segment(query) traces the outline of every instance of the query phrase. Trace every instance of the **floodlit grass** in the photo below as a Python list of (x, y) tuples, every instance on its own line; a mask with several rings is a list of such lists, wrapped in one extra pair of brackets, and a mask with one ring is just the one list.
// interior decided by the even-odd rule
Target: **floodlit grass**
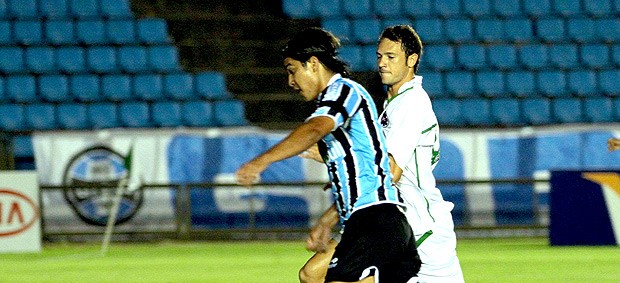
[[(46, 244), (41, 254), (0, 254), (0, 282), (231, 282), (297, 282), (297, 271), (312, 254), (304, 250), (302, 241), (269, 242), (171, 242), (128, 244), (113, 243), (106, 256), (100, 256), (100, 244)], [(620, 249), (616, 247), (549, 247), (546, 239), (459, 239), (458, 252), (467, 282), (620, 282)]]

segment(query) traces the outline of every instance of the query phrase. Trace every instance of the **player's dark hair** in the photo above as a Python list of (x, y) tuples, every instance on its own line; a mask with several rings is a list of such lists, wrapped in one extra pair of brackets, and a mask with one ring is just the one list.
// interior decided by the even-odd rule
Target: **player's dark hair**
[(322, 64), (327, 68), (335, 72), (340, 74), (344, 77), (349, 77), (349, 71), (348, 66), (338, 55), (337, 50), (340, 46), (340, 40), (328, 31), (317, 27), (311, 27), (298, 33), (290, 40), (288, 42), (282, 50), (282, 54), (283, 58), (291, 58), (301, 62), (305, 65), (308, 60), (313, 56), (317, 57)]
[(422, 55), (423, 49), (423, 45), (421, 40), (419, 36), (415, 30), (411, 26), (407, 25), (396, 25), (385, 28), (379, 38), (379, 41), (384, 38), (393, 41), (397, 42), (401, 42), (401, 46), (407, 57), (413, 54), (418, 54), (418, 59), (414, 66), (414, 72), (417, 73), (418, 66)]

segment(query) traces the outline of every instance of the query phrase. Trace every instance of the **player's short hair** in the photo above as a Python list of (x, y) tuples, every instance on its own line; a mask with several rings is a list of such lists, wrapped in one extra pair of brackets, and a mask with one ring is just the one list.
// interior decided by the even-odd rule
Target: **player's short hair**
[(390, 26), (384, 29), (379, 38), (379, 41), (384, 38), (393, 41), (397, 42), (401, 42), (401, 46), (407, 57), (413, 54), (418, 54), (418, 59), (414, 67), (414, 72), (417, 73), (418, 66), (422, 55), (423, 49), (423, 45), (421, 40), (419, 36), (415, 30), (411, 26), (407, 25), (393, 25), (395, 26)]
[(325, 67), (337, 73), (339, 73), (344, 77), (349, 77), (349, 72), (348, 65), (338, 55), (337, 50), (340, 46), (340, 40), (330, 32), (318, 27), (311, 27), (299, 32), (286, 44), (282, 50), (282, 54), (283, 58), (291, 58), (301, 62), (304, 64), (313, 56), (317, 57)]

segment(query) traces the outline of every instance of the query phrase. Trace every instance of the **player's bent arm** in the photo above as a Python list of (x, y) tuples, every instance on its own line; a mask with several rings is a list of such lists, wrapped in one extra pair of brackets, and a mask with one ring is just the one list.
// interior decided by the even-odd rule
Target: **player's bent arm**
[(395, 160), (392, 155), (389, 155), (390, 171), (390, 172), (392, 175), (392, 179), (394, 183), (397, 183), (400, 179), (402, 175), (403, 170), (397, 164)]
[(307, 240), (306, 247), (309, 250), (317, 252), (325, 252), (329, 248), (329, 244), (331, 237), (333, 227), (337, 224), (339, 220), (339, 216), (335, 204), (334, 204), (325, 211), (317, 221), (315, 225), (312, 227)]

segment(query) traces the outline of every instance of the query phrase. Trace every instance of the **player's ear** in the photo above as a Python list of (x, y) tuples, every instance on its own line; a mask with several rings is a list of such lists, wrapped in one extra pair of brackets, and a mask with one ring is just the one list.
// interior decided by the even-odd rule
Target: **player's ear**
[(407, 67), (413, 68), (418, 60), (419, 57), (418, 54), (414, 54), (416, 53), (409, 55), (407, 59)]
[(320, 63), (319, 59), (315, 56), (311, 56), (308, 60), (310, 64), (312, 71), (317, 72), (319, 67)]

